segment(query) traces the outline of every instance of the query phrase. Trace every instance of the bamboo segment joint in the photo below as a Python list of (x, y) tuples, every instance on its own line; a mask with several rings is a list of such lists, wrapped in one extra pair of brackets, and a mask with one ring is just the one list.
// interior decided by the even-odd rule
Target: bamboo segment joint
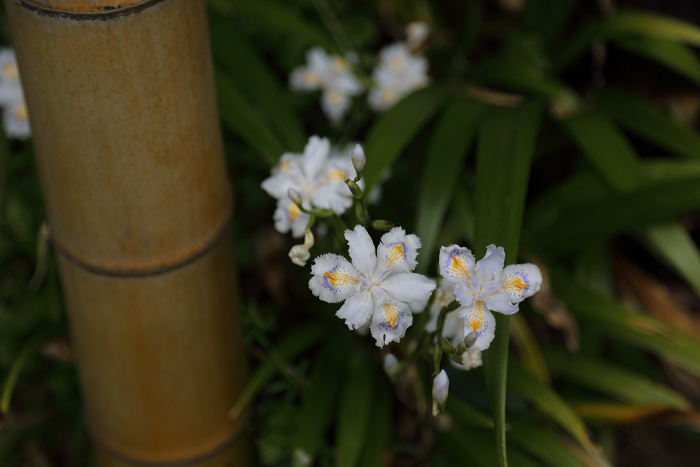
[(219, 445), (200, 455), (187, 459), (173, 461), (157, 462), (137, 460), (121, 454), (112, 450), (99, 441), (100, 440), (91, 433), (91, 438), (100, 449), (116, 460), (137, 467), (185, 467), (201, 463), (217, 456), (222, 453), (234, 444), (244, 433), (248, 427), (250, 422), (250, 414), (248, 411), (241, 419), (241, 421), (229, 437)]
[(142, 269), (110, 269), (102, 268), (87, 264), (70, 255), (56, 240), (52, 235), (51, 241), (55, 249), (67, 260), (77, 266), (85, 270), (102, 275), (124, 277), (139, 277), (165, 273), (182, 267), (200, 258), (214, 248), (228, 231), (232, 219), (233, 211), (231, 209), (227, 218), (213, 238), (194, 251), (188, 256), (177, 261), (170, 263), (163, 264), (157, 267)]
[[(75, 0), (14, 0), (17, 4), (42, 16), (46, 16), (81, 21), (103, 21), (119, 17), (131, 15), (142, 11), (164, 1), (165, 0), (120, 0), (118, 4), (113, 1), (92, 2)], [(107, 4), (114, 3), (114, 5)]]

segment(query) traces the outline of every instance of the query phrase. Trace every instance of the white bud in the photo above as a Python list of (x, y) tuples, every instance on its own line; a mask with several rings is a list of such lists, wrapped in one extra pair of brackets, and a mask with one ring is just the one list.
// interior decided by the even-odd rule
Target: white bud
[(356, 144), (351, 154), (351, 158), (352, 162), (354, 168), (358, 174), (362, 171), (366, 163), (366, 159), (363, 148), (360, 144)]
[(289, 253), (290, 258), (293, 263), (303, 267), (309, 259), (310, 255), (309, 250), (304, 247), (304, 245), (294, 245), (291, 249)]
[(384, 358), (383, 366), (384, 370), (391, 380), (393, 381), (396, 376), (398, 372), (399, 367), (397, 357), (391, 353), (388, 353)]
[(410, 49), (412, 49), (421, 44), (428, 36), (430, 31), (429, 26), (425, 23), (420, 21), (416, 21), (407, 25), (405, 30), (408, 44)]
[(433, 416), (436, 416), (442, 409), (444, 412), (444, 407), (448, 396), (449, 380), (445, 370), (441, 370), (441, 372), (434, 378), (432, 390), (433, 404)]
[(300, 205), (302, 204), (302, 198), (300, 193), (296, 190), (292, 188), (288, 188), (288, 196), (295, 204)]

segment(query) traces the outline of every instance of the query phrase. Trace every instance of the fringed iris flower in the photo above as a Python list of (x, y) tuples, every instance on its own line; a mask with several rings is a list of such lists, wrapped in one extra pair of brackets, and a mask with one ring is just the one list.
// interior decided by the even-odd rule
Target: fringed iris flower
[(536, 293), (540, 288), (542, 280), (541, 272), (537, 266), (530, 264), (511, 265), (504, 268), (505, 253), (502, 247), (489, 245), (483, 259), (475, 263), (474, 256), (468, 248), (453, 245), (441, 248), (439, 259), (439, 272), (446, 280), (454, 285), (454, 295), (462, 306), (458, 316), (464, 319), (465, 335), (472, 331), (478, 335), (475, 347), (481, 350), (487, 349), (494, 337), (495, 327), (494, 311), (508, 315), (516, 313), (520, 302)]
[(336, 254), (326, 254), (316, 258), (311, 271), (313, 276), (308, 283), (312, 293), (324, 301), (331, 303), (345, 302), (336, 314), (352, 329), (359, 328), (371, 320), (370, 331), (379, 347), (394, 341), (398, 342), (403, 337), (413, 318), (409, 303), (427, 301), (436, 285), (435, 281), (411, 272), (417, 265), (416, 256), (421, 245), (418, 237), (412, 234), (407, 235), (401, 227), (395, 227), (383, 235), (375, 253), (374, 243), (364, 227), (358, 224), (354, 230), (345, 230), (345, 236), (349, 245), (349, 252), (352, 262)]

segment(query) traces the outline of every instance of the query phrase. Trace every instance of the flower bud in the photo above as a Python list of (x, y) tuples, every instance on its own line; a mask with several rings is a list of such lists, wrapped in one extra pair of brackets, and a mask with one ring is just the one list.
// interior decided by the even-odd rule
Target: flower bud
[(312, 210), (312, 213), (321, 218), (331, 217), (334, 214), (332, 210), (324, 208), (316, 208)]
[(309, 259), (310, 255), (309, 250), (304, 247), (304, 245), (294, 245), (291, 249), (288, 255), (293, 263), (303, 267)]
[(302, 197), (300, 193), (296, 190), (292, 188), (288, 188), (288, 197), (296, 204), (300, 207), (301, 207), (302, 203)]
[(359, 178), (366, 162), (366, 159), (362, 145), (356, 144), (351, 154), (352, 164)]
[(433, 416), (436, 416), (440, 411), (444, 411), (444, 407), (448, 396), (449, 382), (448, 376), (444, 370), (440, 370), (442, 371), (434, 378), (432, 390), (433, 404)]
[(467, 347), (463, 344), (461, 343), (457, 345), (454, 351), (454, 353), (461, 356), (463, 353), (467, 351)]
[(305, 230), (304, 242), (303, 247), (309, 250), (313, 247), (315, 243), (315, 239), (313, 234), (309, 226), (307, 226)]
[(467, 348), (471, 348), (476, 342), (478, 337), (476, 333), (475, 332), (471, 332), (465, 336), (464, 340), (464, 344)]
[(356, 182), (346, 177), (344, 180), (345, 184), (346, 183), (350, 190), (354, 198), (359, 200), (363, 197), (363, 193), (362, 190)]
[(369, 217), (365, 207), (362, 203), (356, 203), (355, 208), (357, 218), (360, 224), (365, 224), (369, 221)]
[(385, 220), (374, 220), (371, 225), (374, 229), (382, 231), (387, 231), (394, 227), (394, 225), (392, 222)]
[(390, 353), (384, 357), (383, 368), (385, 372), (388, 376), (392, 382), (395, 381), (400, 369), (398, 360), (394, 354)]
[(447, 338), (444, 338), (441, 343), (441, 346), (444, 352), (449, 353), (447, 354), (454, 352), (455, 348)]

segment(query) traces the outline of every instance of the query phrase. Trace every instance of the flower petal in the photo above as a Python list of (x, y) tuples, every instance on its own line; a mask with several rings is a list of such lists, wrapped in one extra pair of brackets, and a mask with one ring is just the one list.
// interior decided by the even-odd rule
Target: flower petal
[(476, 263), (475, 269), (478, 280), (482, 287), (488, 283), (498, 279), (503, 269), (505, 254), (503, 247), (496, 247), (494, 244), (487, 246), (487, 251), (484, 257)]
[(496, 324), (494, 316), (486, 307), (483, 301), (475, 301), (473, 305), (466, 310), (464, 324), (464, 333), (465, 337), (469, 332), (474, 332), (478, 335), (474, 346), (482, 350), (487, 350), (495, 336), (495, 330)]
[(368, 322), (375, 307), (375, 304), (372, 296), (367, 290), (361, 290), (360, 292), (349, 297), (345, 302), (341, 308), (337, 311), (336, 316), (345, 320), (345, 324), (352, 330), (360, 327)]
[(406, 330), (412, 323), (413, 317), (407, 304), (402, 302), (394, 301), (390, 301), (383, 304), (376, 309), (374, 313), (370, 329), (372, 337), (376, 338), (376, 345), (380, 347), (391, 342), (398, 342), (405, 334)]
[(326, 162), (330, 153), (330, 141), (326, 138), (321, 138), (317, 136), (311, 136), (305, 146), (301, 161), (304, 172), (308, 180), (313, 180), (322, 168)]
[(301, 211), (296, 204), (292, 202), (289, 198), (278, 200), (277, 207), (273, 215), (276, 230), (281, 233), (285, 233), (291, 230), (293, 237), (298, 238), (303, 236), (309, 219), (309, 215)]
[(326, 183), (318, 187), (317, 187), (310, 199), (311, 203), (314, 207), (330, 209), (338, 215), (342, 215), (346, 210), (352, 206), (353, 201), (350, 193), (344, 194), (335, 183)]
[(542, 281), (542, 275), (538, 267), (532, 264), (525, 264), (509, 265), (502, 271), (503, 290), (509, 297), (512, 302), (517, 303), (535, 294), (540, 288)]
[(360, 281), (358, 277), (358, 273), (351, 263), (341, 256), (334, 254), (325, 254), (316, 258), (311, 269), (313, 276), (309, 282), (309, 286), (313, 294), (322, 300), (331, 303), (338, 303), (350, 297), (358, 292), (360, 285)]
[(500, 291), (486, 297), (484, 301), (487, 307), (492, 311), (499, 312), (506, 315), (511, 315), (517, 312), (519, 308), (517, 304), (516, 305), (512, 304), (510, 299), (508, 295), (502, 291)]
[[(463, 307), (468, 307), (472, 306), (474, 299), (472, 292), (470, 288), (466, 282), (460, 282), (455, 286), (454, 291), (454, 296), (459, 302)], [(449, 303), (446, 304), (449, 305)]]
[(388, 294), (395, 299), (402, 302), (419, 301), (424, 301), (429, 299), (432, 292), (436, 286), (436, 282), (422, 275), (414, 273), (399, 273), (390, 276), (383, 280), (380, 284), (376, 284), (375, 287), (380, 289)]
[(441, 247), (439, 258), (439, 273), (446, 279), (451, 282), (455, 283), (468, 280), (474, 275), (474, 256), (468, 248), (459, 247), (458, 245), (452, 245), (447, 247)]
[(349, 248), (349, 255), (354, 265), (360, 273), (369, 278), (375, 269), (376, 261), (376, 256), (374, 244), (370, 236), (364, 226), (357, 224), (353, 230), (345, 230), (345, 237), (348, 242)]
[(387, 268), (405, 272), (409, 272), (416, 268), (417, 263), (416, 258), (418, 254), (418, 250), (421, 246), (420, 238), (413, 234), (406, 235), (404, 229), (400, 227), (395, 227), (382, 236), (380, 245), (378, 246), (377, 253), (380, 263), (385, 264)]

